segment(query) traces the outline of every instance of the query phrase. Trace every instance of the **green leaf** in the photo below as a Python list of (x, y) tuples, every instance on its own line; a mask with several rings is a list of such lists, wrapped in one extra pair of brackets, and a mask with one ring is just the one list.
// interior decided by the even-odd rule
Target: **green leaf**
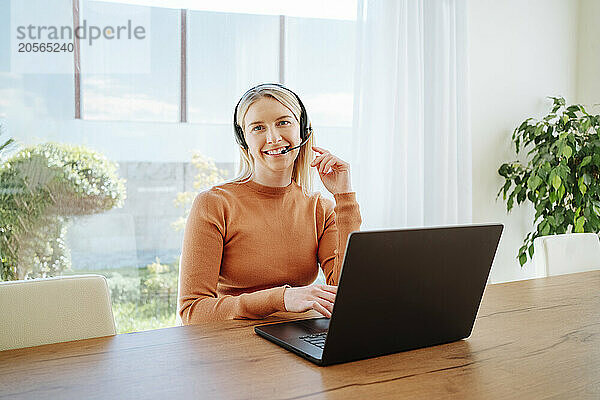
[(573, 153), (573, 151), (571, 147), (567, 145), (562, 149), (562, 155), (568, 159), (569, 159)]
[(543, 236), (547, 236), (550, 232), (550, 228), (551, 228), (550, 224), (546, 221), (543, 221), (547, 223), (545, 223), (543, 229), (542, 227), (541, 235)]
[(504, 194), (503, 197), (504, 201), (506, 198), (506, 194), (507, 192), (510, 188), (512, 184), (512, 182), (511, 180), (507, 180), (504, 185), (502, 189)]
[(561, 160), (561, 162), (556, 168), (557, 173), (563, 180), (567, 181), (571, 171), (569, 167), (564, 163), (564, 160)]
[(564, 185), (562, 183), (558, 190), (558, 200), (561, 200), (564, 196), (566, 190)]
[(534, 190), (542, 183), (542, 179), (538, 176), (534, 174), (535, 175), (531, 175), (528, 180), (527, 183), (528, 188), (533, 191)]
[(538, 192), (539, 190), (539, 197), (544, 197), (547, 192), (547, 190), (546, 186), (540, 186)]
[(529, 257), (532, 258), (534, 253), (534, 246), (535, 245), (531, 244), (528, 249)]
[(587, 174), (587, 173), (583, 175), (583, 181), (586, 185), (590, 185), (592, 183), (592, 179), (589, 174)]
[(588, 220), (591, 218), (591, 214), (590, 209), (586, 207), (586, 208), (583, 209), (583, 215), (587, 221)]
[(557, 211), (555, 214), (555, 220), (556, 226), (559, 226), (563, 224), (564, 220), (564, 215), (561, 211)]
[(519, 257), (519, 262), (521, 267), (526, 263), (527, 259), (527, 255), (525, 254), (521, 254)]
[(561, 185), (562, 181), (559, 175), (554, 175), (551, 182), (555, 190), (558, 190)]
[(527, 193), (526, 189), (524, 189), (520, 191), (519, 192), (517, 195), (517, 203), (520, 204), (524, 202), (526, 198)]
[(583, 227), (585, 222), (585, 217), (581, 216), (577, 218), (575, 222), (574, 232), (577, 233), (583, 233), (584, 231)]
[(509, 197), (507, 201), (507, 210), (509, 211), (513, 208), (515, 192), (513, 192)]
[(525, 129), (527, 127), (528, 123), (528, 121), (532, 119), (533, 118), (529, 118), (527, 119), (523, 122), (522, 123), (518, 128), (517, 131), (521, 131)]
[(510, 174), (512, 171), (510, 164), (506, 163), (505, 163), (501, 165), (498, 171), (499, 175), (508, 179)]
[(562, 142), (566, 140), (566, 139), (569, 134), (569, 132), (567, 131), (563, 131), (565, 132), (561, 132), (559, 136), (559, 140)]
[(581, 131), (582, 133), (586, 133), (589, 129), (591, 125), (591, 122), (589, 118), (587, 118), (581, 125)]
[(584, 178), (585, 177), (581, 176), (578, 181), (578, 185), (579, 189), (583, 196), (587, 191), (587, 187), (584, 182)]
[(539, 124), (541, 125), (538, 125), (535, 129), (534, 134), (535, 136), (539, 136), (542, 133), (543, 125)]
[(523, 188), (523, 186), (519, 184), (517, 184), (513, 192), (514, 195), (518, 195), (521, 191)]
[(579, 166), (579, 168), (581, 168), (587, 165), (592, 161), (592, 157), (590, 156), (585, 156)]

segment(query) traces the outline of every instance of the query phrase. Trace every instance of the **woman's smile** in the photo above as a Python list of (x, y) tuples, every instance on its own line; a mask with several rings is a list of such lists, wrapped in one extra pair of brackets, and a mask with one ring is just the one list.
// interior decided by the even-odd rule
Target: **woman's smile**
[(274, 156), (287, 154), (285, 152), (282, 154), (283, 150), (284, 151), (291, 146), (281, 146), (276, 148), (264, 151), (262, 152), (265, 154)]

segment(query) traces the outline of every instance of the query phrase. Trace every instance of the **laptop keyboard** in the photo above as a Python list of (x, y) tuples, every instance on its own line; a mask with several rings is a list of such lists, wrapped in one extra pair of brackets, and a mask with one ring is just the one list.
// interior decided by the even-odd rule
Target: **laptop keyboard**
[(326, 340), (327, 332), (321, 332), (323, 333), (304, 335), (305, 336), (300, 336), (299, 339), (314, 345), (322, 349), (324, 348), (325, 340)]

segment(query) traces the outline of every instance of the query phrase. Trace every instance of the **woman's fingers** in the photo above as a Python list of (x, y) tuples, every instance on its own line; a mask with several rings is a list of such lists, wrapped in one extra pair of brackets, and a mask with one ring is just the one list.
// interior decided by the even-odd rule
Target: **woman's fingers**
[(329, 153), (327, 153), (316, 157), (311, 164), (311, 166), (315, 166), (320, 174), (325, 173), (323, 172), (328, 171), (327, 164), (332, 165), (336, 165), (334, 164), (338, 161), (337, 157), (336, 157)]
[(332, 159), (337, 158), (331, 154), (328, 150), (315, 146), (313, 146), (312, 149), (317, 152), (321, 154), (316, 157), (311, 164), (311, 166), (316, 166), (319, 173), (322, 174), (326, 171), (324, 163)]
[(334, 158), (333, 156), (329, 154), (327, 157), (324, 157), (319, 166), (319, 172), (322, 174), (326, 172), (328, 170), (324, 167)]
[(317, 156), (316, 156), (314, 160), (311, 162), (311, 166), (315, 166), (319, 164), (322, 160), (323, 158), (327, 156), (327, 154), (322, 154)]
[(316, 301), (323, 306), (330, 312), (334, 311), (333, 310), (334, 303), (333, 302), (321, 297), (315, 297)]
[[(313, 309), (329, 319), (333, 311), (333, 308), (337, 291), (337, 286), (322, 284), (312, 284), (301, 289), (303, 300), (299, 305), (300, 311)], [(286, 290), (286, 294), (292, 293), (290, 289)], [(286, 309), (291, 310), (292, 308), (286, 305)]]
[(319, 288), (325, 291), (335, 294), (337, 293), (338, 286), (322, 284), (317, 286), (319, 287)]
[(331, 168), (333, 171), (333, 168), (336, 164), (338, 160), (336, 159), (338, 158), (333, 157), (332, 159), (326, 162), (323, 168), (323, 172), (329, 171)]
[(332, 157), (331, 154), (327, 154), (321, 161), (318, 166), (317, 169), (318, 170), (321, 175), (324, 171), (325, 164), (327, 164), (331, 158)]
[(332, 293), (319, 289), (319, 290), (317, 295), (322, 298), (332, 303), (336, 300), (335, 299), (336, 295)]
[(346, 162), (335, 156), (328, 151), (319, 147), (313, 146), (312, 149), (321, 154), (317, 155), (310, 165), (317, 168), (317, 170), (321, 175), (326, 174), (331, 170), (333, 171), (342, 172), (349, 170), (349, 164)]
[(326, 307), (317, 299), (318, 300), (313, 301), (312, 304), (312, 308), (320, 313), (326, 317), (329, 318), (331, 317), (331, 311)]
[(319, 172), (319, 173), (323, 173), (327, 170), (325, 170), (325, 165), (332, 160), (336, 160), (335, 159), (334, 155), (328, 154), (324, 157), (322, 158), (317, 168)]
[(328, 153), (328, 150), (315, 146), (312, 147), (313, 150), (318, 152), (321, 153)]

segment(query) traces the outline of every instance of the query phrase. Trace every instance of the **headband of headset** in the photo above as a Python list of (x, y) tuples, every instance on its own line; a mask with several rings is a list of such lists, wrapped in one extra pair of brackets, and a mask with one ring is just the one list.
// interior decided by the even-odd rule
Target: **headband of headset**
[(306, 110), (300, 98), (296, 93), (282, 85), (277, 83), (263, 83), (251, 88), (244, 93), (238, 102), (234, 110), (233, 121), (234, 126), (235, 138), (238, 144), (245, 149), (249, 149), (245, 140), (242, 127), (237, 122), (237, 113), (240, 103), (245, 96), (250, 92), (257, 89), (267, 88), (270, 86), (275, 86), (281, 89), (283, 89), (294, 95), (298, 102), (301, 110), (300, 121), (300, 132), (302, 143), (311, 135), (312, 128), (309, 122)]

